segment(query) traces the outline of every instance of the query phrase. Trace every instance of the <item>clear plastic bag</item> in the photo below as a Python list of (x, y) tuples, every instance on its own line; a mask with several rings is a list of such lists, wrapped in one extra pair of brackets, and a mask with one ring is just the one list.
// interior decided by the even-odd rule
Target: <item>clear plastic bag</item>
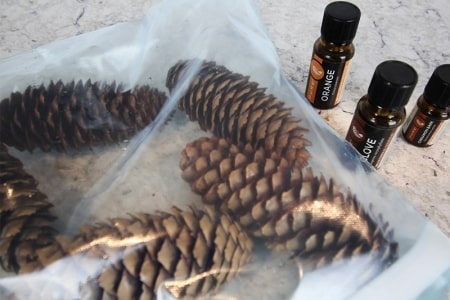
[[(64, 236), (75, 236), (83, 225), (112, 220), (112, 226), (132, 227), (128, 221), (141, 213), (156, 215), (164, 219), (165, 212), (173, 212), (173, 205), (186, 212), (205, 209), (201, 199), (182, 178), (179, 164), (182, 151), (186, 145), (202, 137), (211, 137), (214, 133), (201, 130), (198, 122), (192, 121), (179, 107), (180, 100), (192, 85), (204, 60), (226, 67), (231, 73), (249, 76), (248, 80), (266, 88), (265, 94), (273, 94), (279, 102), (292, 109), (288, 116), (301, 119), (297, 126), (305, 129), (304, 138), (309, 141), (307, 167), (300, 171), (308, 170), (343, 195), (351, 192), (386, 239), (398, 244), (398, 259), (386, 269), (367, 255), (353, 255), (351, 260), (310, 270), (307, 259), (300, 258), (291, 251), (274, 251), (265, 247), (266, 240), (251, 238), (254, 247), (241, 246), (251, 250), (251, 261), (239, 267), (239, 271), (204, 297), (247, 299), (303, 299), (384, 298), (407, 299), (418, 296), (439, 280), (449, 282), (450, 241), (407, 203), (405, 199), (363, 161), (353, 149), (330, 129), (282, 74), (276, 52), (251, 1), (182, 0), (178, 1), (164, 1), (154, 6), (140, 22), (120, 24), (62, 41), (56, 42), (0, 62), (0, 94), (3, 99), (10, 97), (11, 92), (24, 92), (28, 86), (48, 85), (59, 80), (68, 83), (75, 80), (120, 84), (120, 90), (125, 92), (137, 86), (147, 85), (167, 94), (168, 98), (154, 120), (137, 134), (109, 143), (103, 141), (90, 147), (68, 148), (65, 153), (34, 150), (30, 153), (8, 147), (9, 153), (23, 163), (26, 172), (39, 181), (38, 188), (54, 206), (50, 211), (59, 218), (53, 225)], [(104, 244), (121, 250), (101, 253), (94, 245), (102, 242), (94, 239), (76, 249), (91, 249), (92, 256), (71, 248), (70, 254), (33, 273), (18, 275), (4, 272), (0, 283), (2, 295), (22, 299), (56, 299), (93, 298), (98, 275), (115, 258), (116, 270), (122, 270), (121, 281), (109, 285), (124, 285), (122, 291), (127, 299), (143, 294), (143, 287), (131, 294), (129, 286), (140, 285), (124, 275), (122, 259), (126, 247), (131, 252), (137, 246), (119, 235), (119, 239)], [(176, 295), (170, 287), (176, 286), (179, 278), (153, 283), (158, 299), (170, 299)], [(191, 60), (176, 82), (169, 91), (166, 82), (170, 68), (184, 60)], [(235, 228), (219, 216), (220, 222), (213, 221), (211, 226)], [(189, 235), (202, 235), (207, 227), (201, 225)], [(234, 229), (225, 234), (227, 241), (236, 240)], [(187, 257), (193, 261), (199, 248), (193, 247)], [(114, 117), (111, 131), (124, 121)], [(2, 221), (8, 220), (10, 211), (6, 209), (1, 213)], [(138, 274), (144, 267), (142, 255), (137, 264)], [(105, 124), (93, 122), (91, 130), (96, 130)], [(223, 269), (236, 273), (230, 265), (223, 265)], [(187, 285), (198, 278), (180, 280)], [(202, 213), (193, 213), (198, 220), (203, 220)], [(165, 253), (169, 260), (181, 260)], [(184, 219), (175, 210), (176, 220)], [(268, 157), (273, 149), (265, 149)], [(224, 250), (212, 250), (224, 255)], [(136, 277), (145, 278), (145, 272)], [(208, 284), (202, 282), (200, 290)]]

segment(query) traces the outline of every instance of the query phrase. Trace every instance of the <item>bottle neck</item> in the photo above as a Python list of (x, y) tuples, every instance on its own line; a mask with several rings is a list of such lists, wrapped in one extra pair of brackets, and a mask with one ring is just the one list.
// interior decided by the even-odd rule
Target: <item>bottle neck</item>
[(323, 43), (325, 43), (331, 47), (345, 47), (351, 45), (353, 41), (352, 40), (345, 42), (335, 42), (330, 39), (326, 39), (323, 35), (319, 38)]
[(316, 40), (314, 47), (314, 52), (319, 56), (327, 60), (338, 62), (344, 62), (351, 59), (354, 56), (355, 50), (353, 43), (347, 43), (342, 45), (333, 43), (334, 42), (326, 41), (321, 37)]
[(406, 111), (404, 107), (386, 108), (378, 106), (373, 104), (369, 101), (369, 97), (367, 96), (362, 97), (357, 106), (357, 110), (360, 115), (370, 124), (377, 127), (394, 128), (400, 126), (403, 122), (406, 116)]
[(404, 106), (388, 107), (383, 107), (379, 105), (376, 104), (376, 101), (371, 100), (368, 96), (367, 98), (367, 101), (368, 103), (373, 109), (374, 110), (385, 112), (387, 113), (392, 112), (392, 113), (399, 112), (403, 111), (405, 109)]
[(417, 105), (421, 112), (425, 114), (432, 118), (443, 120), (445, 120), (450, 119), (450, 106), (445, 108), (442, 108), (435, 105), (431, 103), (422, 95), (423, 96), (420, 96), (417, 102)]

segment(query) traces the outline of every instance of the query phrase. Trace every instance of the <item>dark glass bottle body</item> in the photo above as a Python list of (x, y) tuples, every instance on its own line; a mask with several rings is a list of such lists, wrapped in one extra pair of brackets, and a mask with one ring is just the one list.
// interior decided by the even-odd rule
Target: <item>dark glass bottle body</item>
[(406, 117), (406, 111), (404, 107), (385, 108), (371, 104), (367, 95), (361, 98), (357, 105), (354, 116), (349, 128), (346, 138), (360, 153), (363, 157), (376, 168), (379, 168), (383, 160), (389, 146), (398, 129), (403, 123)]
[(416, 106), (405, 124), (403, 128), (403, 135), (408, 142), (416, 146), (423, 147), (427, 147), (433, 145), (446, 123), (444, 122), (450, 119), (450, 107), (441, 108), (428, 102), (423, 95), (418, 98)]
[(327, 41), (322, 36), (315, 41), (313, 48), (313, 52), (310, 67), (310, 71), (306, 88), (306, 97), (314, 107), (321, 109), (329, 109), (334, 107), (339, 104), (342, 91), (345, 83), (350, 61), (355, 53), (355, 48), (353, 43), (337, 44)]

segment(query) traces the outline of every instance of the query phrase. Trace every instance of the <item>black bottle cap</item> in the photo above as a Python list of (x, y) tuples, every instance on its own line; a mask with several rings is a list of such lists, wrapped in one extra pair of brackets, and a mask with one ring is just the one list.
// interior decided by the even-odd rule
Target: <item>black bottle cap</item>
[(351, 3), (343, 1), (336, 1), (338, 2), (333, 2), (326, 6), (322, 22), (321, 31), (322, 37), (327, 41), (340, 45), (351, 43), (356, 34), (361, 14), (359, 8), (355, 5)]
[(377, 106), (384, 108), (398, 108), (407, 104), (418, 80), (417, 72), (409, 65), (400, 61), (391, 60), (383, 62), (377, 66), (368, 89), (368, 99), (371, 104)]
[(426, 86), (423, 95), (427, 102), (440, 108), (446, 108), (450, 106), (450, 64), (445, 64), (447, 65), (442, 65), (436, 68)]

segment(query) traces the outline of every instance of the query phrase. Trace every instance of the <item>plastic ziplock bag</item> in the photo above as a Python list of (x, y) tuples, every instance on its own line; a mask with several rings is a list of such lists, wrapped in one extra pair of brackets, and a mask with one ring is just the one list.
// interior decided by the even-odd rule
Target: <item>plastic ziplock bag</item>
[(0, 62), (1, 128), (1, 163), (4, 168), (0, 217), (2, 234), (0, 257), (4, 272), (0, 281), (2, 295), (20, 299), (131, 299), (189, 297), (252, 299), (409, 299), (443, 292), (450, 279), (450, 242), (439, 230), (411, 207), (403, 197), (369, 167), (351, 147), (333, 132), (282, 74), (276, 52), (251, 1), (169, 0), (156, 4), (140, 22), (120, 24), (44, 46)]

